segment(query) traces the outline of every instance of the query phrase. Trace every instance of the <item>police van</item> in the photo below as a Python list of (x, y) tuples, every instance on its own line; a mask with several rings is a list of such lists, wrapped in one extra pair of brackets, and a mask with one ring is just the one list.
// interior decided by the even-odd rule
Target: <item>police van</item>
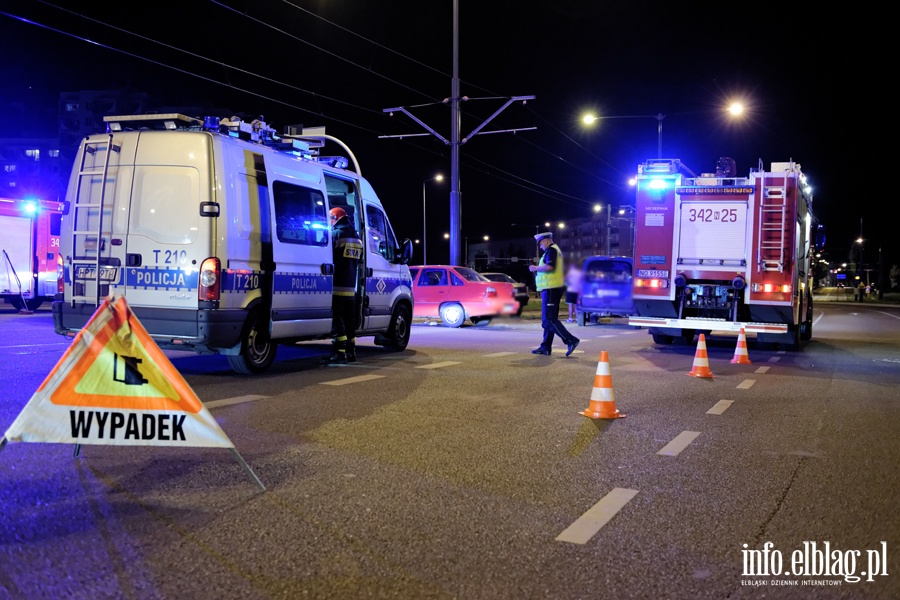
[[(357, 284), (358, 336), (374, 336), (376, 344), (400, 351), (409, 343), (413, 299), (408, 265), (413, 243), (396, 238), (382, 204), (367, 180), (362, 177), (355, 157), (347, 145), (318, 128), (279, 134), (261, 120), (198, 118), (177, 114), (106, 116), (107, 132), (85, 137), (80, 146), (67, 189), (68, 212), (63, 218), (60, 243), (62, 290), (53, 303), (55, 331), (71, 337), (81, 330), (107, 296), (123, 296), (142, 325), (161, 348), (223, 354), (237, 373), (263, 373), (274, 361), (277, 345), (329, 338), (331, 333), (333, 256), (329, 210), (338, 205), (345, 210), (366, 245)], [(322, 157), (321, 150), (328, 142), (338, 145), (348, 156)]]

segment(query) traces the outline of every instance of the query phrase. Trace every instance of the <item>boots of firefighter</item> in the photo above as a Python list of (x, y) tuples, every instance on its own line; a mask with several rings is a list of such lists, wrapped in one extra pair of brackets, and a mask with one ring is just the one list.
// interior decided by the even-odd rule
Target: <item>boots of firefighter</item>
[(346, 341), (334, 341), (332, 345), (332, 354), (324, 362), (329, 365), (346, 364), (348, 361), (346, 347)]
[(356, 353), (355, 342), (355, 338), (351, 338), (353, 339), (348, 339), (346, 347), (346, 357), (348, 362), (356, 362), (357, 358)]

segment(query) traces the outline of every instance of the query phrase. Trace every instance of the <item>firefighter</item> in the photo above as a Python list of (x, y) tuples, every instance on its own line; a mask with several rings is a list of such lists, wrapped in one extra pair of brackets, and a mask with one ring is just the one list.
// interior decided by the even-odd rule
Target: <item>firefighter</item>
[(332, 334), (333, 338), (331, 355), (325, 362), (330, 365), (343, 364), (356, 361), (355, 344), (355, 332), (357, 328), (356, 301), (358, 278), (358, 268), (362, 257), (363, 245), (345, 210), (339, 207), (333, 207), (330, 212), (330, 218), (333, 230), (333, 260), (334, 266), (332, 300)]

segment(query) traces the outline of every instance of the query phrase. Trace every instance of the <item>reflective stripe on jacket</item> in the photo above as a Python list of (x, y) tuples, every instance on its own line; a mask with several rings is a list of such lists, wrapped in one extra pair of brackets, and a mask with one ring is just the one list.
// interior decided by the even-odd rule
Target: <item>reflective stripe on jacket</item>
[(362, 257), (363, 245), (358, 234), (345, 216), (334, 228), (333, 255), (334, 264), (333, 287), (333, 294), (340, 296), (354, 296), (356, 291), (358, 271), (358, 266)]

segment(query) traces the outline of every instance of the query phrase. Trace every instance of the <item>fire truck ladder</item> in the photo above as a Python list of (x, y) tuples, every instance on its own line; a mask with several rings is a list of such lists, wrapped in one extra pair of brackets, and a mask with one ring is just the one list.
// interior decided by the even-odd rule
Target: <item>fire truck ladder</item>
[[(101, 256), (105, 248), (103, 233), (107, 188), (111, 155), (120, 151), (120, 147), (112, 145), (113, 137), (111, 133), (107, 140), (86, 141), (78, 173), (75, 200), (72, 206), (73, 234), (71, 269), (70, 276), (73, 284), (71, 298), (73, 307), (79, 302), (91, 302), (98, 307), (105, 294), (101, 294), (101, 288), (106, 288), (101, 279)], [(79, 272), (93, 273), (93, 294), (87, 295), (88, 279), (74, 277)], [(99, 202), (95, 199), (93, 180), (100, 177), (100, 195)], [(94, 160), (101, 152), (104, 156), (102, 161)], [(82, 293), (78, 295), (79, 281), (83, 284)]]
[(787, 188), (783, 186), (766, 186), (763, 179), (762, 199), (760, 204), (759, 227), (758, 271), (775, 271), (784, 272), (784, 257), (787, 198)]

